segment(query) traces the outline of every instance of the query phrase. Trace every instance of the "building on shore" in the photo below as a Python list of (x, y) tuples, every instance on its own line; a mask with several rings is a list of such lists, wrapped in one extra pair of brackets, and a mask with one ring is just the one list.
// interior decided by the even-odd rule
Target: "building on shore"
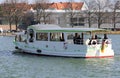
[[(98, 8), (100, 7), (96, 8), (92, 8), (92, 9), (87, 5), (85, 4), (87, 3), (81, 2), (59, 2), (57, 3), (49, 3), (49, 7), (43, 11), (47, 14), (49, 14), (48, 18), (47, 16), (46, 19), (47, 23), (57, 24), (63, 27), (90, 27), (100, 28), (113, 29), (115, 28), (118, 29), (120, 28), (120, 11), (119, 9), (115, 9), (114, 10), (114, 5), (110, 4), (106, 6), (105, 5), (103, 9), (99, 9), (104, 6), (98, 5), (102, 7)], [(44, 19), (40, 19), (42, 24), (43, 22), (44, 24)], [(36, 11), (37, 12), (34, 8), (34, 13), (35, 15), (33, 16), (36, 16)], [(90, 11), (91, 15), (89, 17), (89, 13)], [(91, 23), (90, 26), (89, 26), (89, 22)], [(112, 6), (113, 8), (111, 8)], [(113, 11), (115, 10), (115, 12)], [(36, 18), (38, 17), (34, 17)], [(101, 26), (98, 26), (99, 25)]]
[[(106, 2), (106, 5), (105, 2), (103, 7), (103, 2), (102, 2), (98, 4), (91, 1), (91, 3), (89, 5), (84, 2), (64, 2), (48, 3), (42, 3), (32, 4), (28, 4), (28, 9), (25, 13), (27, 14), (23, 16), (26, 16), (32, 16), (31, 21), (26, 22), (24, 19), (26, 18), (24, 17), (23, 17), (23, 21), (26, 23), (33, 22), (30, 24), (34, 24), (34, 21), (36, 21), (36, 23), (53, 24), (57, 24), (61, 26), (62, 27), (80, 27), (84, 28), (89, 27), (99, 28), (114, 29), (114, 28), (119, 29), (120, 27), (120, 9), (118, 5), (120, 3), (119, 1), (114, 5), (110, 3)], [(28, 17), (27, 20), (30, 20), (30, 18)], [(31, 14), (31, 15), (28, 14), (32, 13)], [(26, 5), (27, 7), (27, 4), (25, 4)]]

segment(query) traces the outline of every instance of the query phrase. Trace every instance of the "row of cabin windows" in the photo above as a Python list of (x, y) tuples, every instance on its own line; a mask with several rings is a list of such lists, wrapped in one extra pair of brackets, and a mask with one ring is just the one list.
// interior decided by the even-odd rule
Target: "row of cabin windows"
[[(60, 33), (50, 33), (50, 41), (64, 41), (64, 34)], [(36, 40), (39, 41), (48, 41), (48, 33), (36, 33)]]
[[(48, 41), (49, 39), (50, 41), (58, 41), (59, 42), (59, 41), (62, 42), (62, 41), (65, 41), (65, 39), (64, 39), (64, 34), (63, 33), (50, 33), (49, 35), (48, 33), (36, 33), (36, 39), (37, 41)], [(80, 40), (84, 40), (82, 39), (80, 37), (78, 38), (79, 35), (77, 37), (72, 34), (67, 34), (67, 40), (69, 41), (70, 40), (72, 39), (72, 41), (74, 41), (75, 44), (81, 44), (81, 41)], [(20, 41), (20, 42), (27, 42), (26, 38), (28, 37), (27, 35), (18, 35), (15, 38), (16, 41)], [(29, 33), (29, 42), (34, 42), (34, 38), (35, 38), (34, 34), (33, 33)], [(83, 44), (83, 41), (82, 41), (82, 44)], [(50, 38), (47, 38), (50, 37)], [(72, 42), (70, 41), (70, 42)], [(32, 31), (33, 32), (33, 31)], [(76, 37), (76, 38), (75, 38)], [(77, 43), (76, 43), (77, 42)], [(79, 42), (79, 43), (78, 43)]]
[[(65, 41), (64, 34), (59, 32), (60, 33), (49, 33), (51, 34), (45, 33), (36, 33), (36, 40), (39, 41), (49, 41), (47, 40), (54, 41)], [(25, 35), (17, 35), (15, 38), (16, 41), (24, 42), (28, 41), (25, 39), (29, 36)], [(35, 38), (34, 34), (34, 31), (30, 30), (29, 37), (29, 42), (34, 42), (34, 36)], [(74, 35), (69, 33), (68, 35), (67, 33), (67, 40), (73, 40), (74, 39)], [(50, 38), (48, 38), (49, 35)]]
[[(48, 39), (48, 33), (36, 33), (36, 40), (39, 41), (49, 41), (47, 40), (54, 41), (64, 41), (64, 34), (62, 33), (50, 33), (50, 39)], [(25, 42), (27, 37), (27, 35), (17, 35), (15, 38), (16, 41)], [(29, 42), (34, 42), (34, 37), (35, 37), (33, 33), (30, 33), (29, 36)]]
[[(49, 35), (48, 33), (36, 33), (36, 39), (37, 41), (49, 41), (50, 40), (50, 41), (58, 41), (59, 42), (59, 41), (62, 42), (62, 41), (65, 41), (65, 39), (64, 39), (64, 34), (63, 33), (50, 33)], [(71, 42), (71, 43), (74, 42), (74, 44), (83, 44), (84, 41), (83, 41), (83, 38), (80, 37), (80, 35), (78, 33), (76, 33), (77, 35), (69, 34), (67, 35), (67, 39), (69, 42)], [(48, 38), (48, 35), (50, 38)], [(72, 42), (71, 42), (72, 39)], [(69, 40), (70, 40), (70, 41)]]

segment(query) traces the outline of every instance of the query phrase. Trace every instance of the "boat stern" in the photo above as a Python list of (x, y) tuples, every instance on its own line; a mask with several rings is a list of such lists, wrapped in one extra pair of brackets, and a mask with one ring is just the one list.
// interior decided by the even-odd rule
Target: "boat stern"
[(103, 57), (101, 58), (106, 57), (113, 57), (114, 55), (114, 50), (112, 48), (112, 44), (108, 44), (107, 46), (103, 48), (102, 45), (89, 45), (87, 46), (87, 50), (86, 57), (89, 58), (96, 58), (96, 57), (100, 58)]

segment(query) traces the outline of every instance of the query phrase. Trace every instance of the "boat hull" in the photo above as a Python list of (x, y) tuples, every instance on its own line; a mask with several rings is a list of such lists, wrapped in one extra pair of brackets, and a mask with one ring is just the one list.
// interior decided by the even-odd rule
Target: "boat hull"
[[(37, 47), (35, 46), (38, 46), (36, 42), (35, 44), (37, 45), (32, 44), (28, 44), (19, 42), (15, 42), (16, 48), (17, 49), (21, 51), (19, 52), (23, 52), (35, 54), (49, 56), (55, 56), (68, 57), (72, 57), (87, 58), (99, 58), (112, 57), (114, 56), (114, 52), (111, 48), (111, 45), (105, 49), (104, 48), (104, 52), (102, 52), (102, 50), (96, 47), (101, 47), (101, 45), (94, 47), (96, 46), (86, 46), (86, 45), (81, 48), (78, 49), (77, 48), (82, 46), (79, 45), (73, 47), (77, 47), (76, 48), (76, 49), (72, 48), (73, 46), (71, 46), (67, 45), (65, 48), (65, 45), (63, 49), (61, 46), (63, 45), (57, 47), (53, 46), (53, 47), (54, 48), (50, 49), (52, 47), (48, 46), (52, 44), (47, 44), (46, 48), (44, 47), (45, 48), (41, 48), (41, 46)], [(43, 47), (45, 45), (41, 43)], [(57, 46), (57, 44), (55, 45)], [(31, 45), (33, 46), (30, 46)]]

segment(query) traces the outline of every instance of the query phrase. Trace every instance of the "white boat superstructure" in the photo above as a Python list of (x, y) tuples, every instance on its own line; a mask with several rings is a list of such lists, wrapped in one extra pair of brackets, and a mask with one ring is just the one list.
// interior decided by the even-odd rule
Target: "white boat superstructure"
[[(16, 47), (16, 49), (20, 50), (25, 52), (38, 54), (43, 55), (61, 56), (72, 57), (84, 57), (88, 58), (105, 57), (112, 57), (114, 56), (114, 52), (112, 48), (112, 46), (111, 39), (107, 38), (107, 36), (108, 35), (104, 34), (104, 40), (103, 38), (99, 38), (98, 35), (93, 34), (93, 32), (98, 31), (103, 31), (103, 29), (91, 28), (62, 28), (56, 25), (39, 24), (37, 25), (33, 25), (28, 27), (27, 31), (23, 33), (20, 33), (16, 34), (15, 40), (14, 43)], [(92, 34), (88, 34), (91, 33), (92, 31)]]

